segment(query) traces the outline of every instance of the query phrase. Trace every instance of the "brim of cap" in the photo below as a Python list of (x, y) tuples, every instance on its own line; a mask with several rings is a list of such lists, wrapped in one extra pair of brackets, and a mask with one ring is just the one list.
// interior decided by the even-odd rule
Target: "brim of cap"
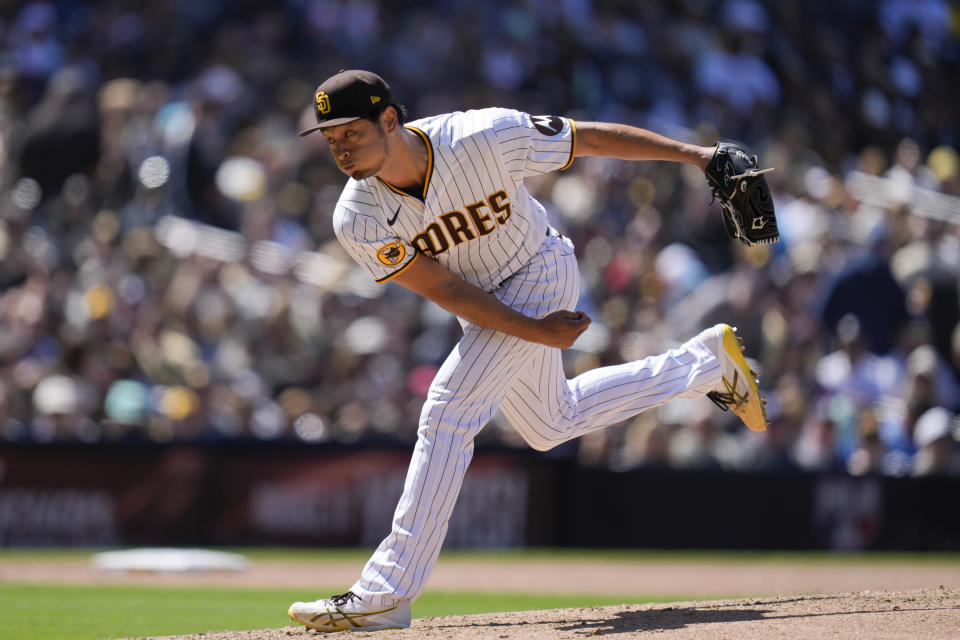
[(345, 124), (360, 119), (360, 117), (345, 117), (343, 118), (337, 118), (327, 121), (325, 121), (321, 124), (315, 127), (304, 130), (297, 134), (301, 137), (319, 130), (330, 127)]

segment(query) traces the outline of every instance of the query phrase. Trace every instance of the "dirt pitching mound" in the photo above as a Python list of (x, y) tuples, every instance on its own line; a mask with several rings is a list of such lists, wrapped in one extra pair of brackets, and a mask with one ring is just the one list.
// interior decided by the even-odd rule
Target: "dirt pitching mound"
[[(927, 640), (954, 640), (960, 637), (960, 589), (933, 589), (808, 595), (661, 604), (628, 605), (416, 619), (408, 630), (382, 631), (368, 637), (380, 640), (426, 638), (449, 640), (563, 640), (608, 635), (631, 637), (645, 632), (656, 633), (657, 640), (766, 640), (770, 638), (834, 638), (882, 640), (923, 638)], [(300, 627), (211, 633), (169, 637), (164, 640), (286, 640), (293, 638), (315, 639), (324, 636)]]

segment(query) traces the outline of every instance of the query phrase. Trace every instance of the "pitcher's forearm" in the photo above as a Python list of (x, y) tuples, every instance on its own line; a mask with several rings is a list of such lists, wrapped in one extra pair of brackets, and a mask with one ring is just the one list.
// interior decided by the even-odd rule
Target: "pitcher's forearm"
[(714, 148), (695, 145), (676, 140), (648, 130), (621, 124), (597, 122), (578, 122), (576, 155), (609, 157), (627, 160), (656, 160), (689, 163), (704, 169), (712, 156)]
[(394, 279), (396, 283), (432, 301), (448, 311), (475, 325), (509, 334), (524, 340), (558, 348), (568, 348), (590, 324), (589, 316), (580, 312), (560, 310), (538, 319), (527, 316), (503, 303), (495, 296), (467, 282), (432, 259), (420, 257)]

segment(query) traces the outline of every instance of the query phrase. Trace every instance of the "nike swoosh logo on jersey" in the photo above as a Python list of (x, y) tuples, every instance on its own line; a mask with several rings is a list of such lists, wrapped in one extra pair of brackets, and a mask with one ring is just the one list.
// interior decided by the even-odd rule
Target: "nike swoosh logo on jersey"
[(393, 217), (387, 221), (388, 225), (392, 226), (395, 222), (396, 221), (400, 211), (403, 205), (399, 205)]

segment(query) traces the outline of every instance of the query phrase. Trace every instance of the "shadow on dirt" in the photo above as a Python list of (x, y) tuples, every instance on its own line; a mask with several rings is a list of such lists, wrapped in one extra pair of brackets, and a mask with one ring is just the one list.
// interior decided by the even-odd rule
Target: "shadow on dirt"
[(756, 608), (742, 608), (730, 609), (714, 607), (671, 607), (659, 609), (620, 612), (607, 619), (585, 620), (572, 624), (554, 627), (559, 631), (569, 631), (585, 635), (601, 635), (650, 631), (663, 631), (679, 629), (692, 625), (711, 623), (736, 622), (759, 620), (766, 614), (772, 613), (772, 609)]
[[(768, 606), (775, 603), (767, 601), (756, 601), (751, 603), (698, 605), (692, 603), (688, 606), (669, 606), (633, 611), (618, 612), (612, 616), (589, 618), (589, 610), (583, 612), (588, 616), (574, 621), (568, 618), (559, 610), (555, 619), (541, 619), (535, 622), (517, 622), (503, 623), (503, 626), (515, 627), (519, 625), (534, 627), (550, 627), (557, 631), (564, 631), (586, 636), (651, 631), (664, 631), (680, 629), (688, 626), (702, 624), (762, 620), (766, 615), (775, 613), (775, 609)], [(473, 626), (486, 628), (500, 626), (498, 622), (488, 623), (459, 623), (438, 625), (439, 628), (453, 629)], [(794, 600), (779, 600), (780, 604)]]
[[(665, 631), (679, 629), (693, 625), (714, 623), (754, 621), (767, 617), (779, 619), (885, 613), (890, 610), (883, 610), (855, 608), (850, 610), (815, 612), (791, 615), (784, 615), (775, 608), (763, 608), (764, 605), (780, 605), (791, 602), (836, 599), (831, 596), (807, 597), (788, 600), (779, 600), (775, 603), (767, 601), (757, 601), (749, 603), (667, 607), (647, 610), (621, 612), (604, 620), (585, 620), (572, 624), (555, 626), (558, 631), (569, 631), (584, 635), (600, 635), (649, 631)], [(901, 612), (943, 610), (952, 610), (952, 607), (925, 607), (905, 609), (898, 606), (894, 609)]]
[(470, 627), (487, 628), (500, 626), (516, 628), (517, 626), (548, 627), (558, 631), (564, 631), (585, 635), (603, 635), (619, 633), (630, 633), (646, 631), (679, 629), (691, 625), (709, 623), (759, 620), (766, 614), (771, 613), (772, 609), (756, 608), (746, 609), (742, 608), (702, 607), (671, 607), (647, 610), (620, 612), (611, 617), (598, 617), (591, 619), (588, 613), (586, 618), (574, 621), (559, 612), (556, 618), (526, 622), (514, 621), (508, 623), (490, 622), (454, 622), (437, 625), (436, 628), (452, 630)]

